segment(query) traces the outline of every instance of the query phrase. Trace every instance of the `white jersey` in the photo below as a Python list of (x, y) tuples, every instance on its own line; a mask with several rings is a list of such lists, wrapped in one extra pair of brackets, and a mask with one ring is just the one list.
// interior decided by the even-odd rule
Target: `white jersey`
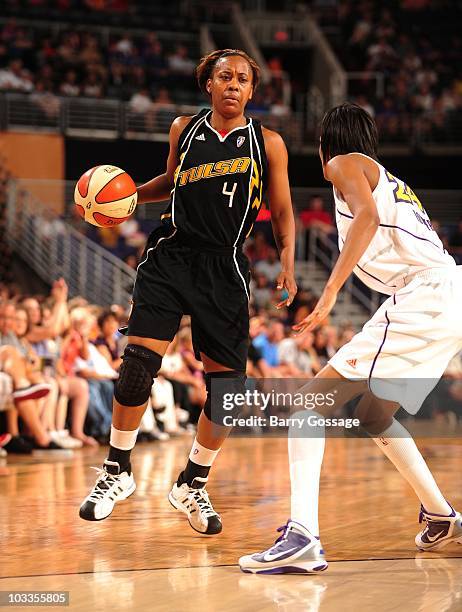
[[(380, 225), (370, 244), (354, 269), (355, 275), (370, 288), (391, 296), (405, 285), (413, 274), (432, 268), (443, 268), (456, 265), (454, 260), (446, 251), (439, 237), (432, 227), (429, 217), (417, 197), (407, 184), (393, 175), (377, 162), (373, 160), (379, 166), (380, 174), (378, 183), (372, 194), (377, 207)], [(353, 216), (347, 204), (335, 187), (333, 188), (336, 211), (336, 222), (338, 231), (339, 249), (342, 250)]]

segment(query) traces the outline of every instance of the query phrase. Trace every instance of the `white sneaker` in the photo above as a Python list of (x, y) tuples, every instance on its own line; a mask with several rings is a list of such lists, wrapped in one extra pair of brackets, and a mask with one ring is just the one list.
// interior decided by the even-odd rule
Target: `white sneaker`
[(83, 447), (83, 442), (77, 439), (70, 436), (68, 430), (59, 430), (57, 431), (50, 431), (49, 434), (51, 438), (55, 443), (63, 448), (70, 449), (75, 449)]
[(327, 569), (328, 565), (319, 538), (312, 535), (303, 525), (290, 520), (285, 525), (277, 529), (283, 532), (273, 545), (263, 552), (242, 556), (239, 560), (239, 565), (242, 572), (260, 574), (296, 574), (303, 573), (308, 574), (321, 572)]
[(116, 462), (105, 460), (102, 468), (91, 468), (96, 470), (98, 474), (96, 482), (92, 491), (85, 499), (80, 508), (79, 514), (80, 518), (90, 521), (97, 521), (105, 519), (112, 513), (115, 503), (123, 500), (129, 497), (136, 490), (136, 485), (132, 474), (125, 471), (120, 474), (120, 465)]
[(175, 483), (169, 493), (168, 498), (172, 506), (187, 515), (191, 527), (198, 532), (209, 535), (217, 534), (222, 531), (222, 525), (220, 516), (215, 512), (211, 503), (207, 492), (204, 487), (208, 479), (197, 477), (193, 480), (192, 487), (185, 483), (180, 486)]
[(462, 515), (451, 507), (451, 514), (447, 516), (429, 513), (422, 505), (419, 517), (419, 523), (425, 522), (426, 524), (423, 530), (416, 535), (415, 542), (417, 547), (421, 550), (435, 550), (440, 549), (452, 542), (456, 542), (462, 545)]

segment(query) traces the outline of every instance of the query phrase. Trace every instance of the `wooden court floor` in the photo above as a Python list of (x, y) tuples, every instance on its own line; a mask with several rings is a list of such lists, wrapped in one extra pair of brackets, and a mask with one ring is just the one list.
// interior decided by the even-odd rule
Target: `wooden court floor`
[[(321, 485), (321, 536), (330, 566), (326, 573), (316, 576), (255, 576), (241, 573), (236, 562), (240, 555), (266, 548), (277, 536), (275, 529), (289, 518), (289, 485), (285, 439), (230, 438), (216, 462), (208, 488), (215, 506), (223, 517), (224, 531), (219, 536), (207, 537), (192, 531), (185, 518), (172, 509), (165, 497), (190, 448), (190, 437), (137, 447), (132, 457), (138, 489), (130, 499), (118, 505), (110, 518), (97, 524), (79, 520), (78, 507), (94, 482), (95, 474), (89, 467), (101, 465), (105, 449), (78, 451), (73, 457), (23, 458), (10, 457), (0, 465), (0, 591), (35, 590), (69, 590), (71, 610), (210, 611), (253, 611), (268, 610), (321, 612), (382, 611), (454, 612), (462, 610), (462, 545), (450, 545), (440, 553), (419, 553), (414, 546), (419, 506), (410, 488), (371, 441), (366, 439), (328, 439)], [(418, 442), (444, 493), (453, 504), (462, 509), (462, 443), (456, 439), (425, 438)]]

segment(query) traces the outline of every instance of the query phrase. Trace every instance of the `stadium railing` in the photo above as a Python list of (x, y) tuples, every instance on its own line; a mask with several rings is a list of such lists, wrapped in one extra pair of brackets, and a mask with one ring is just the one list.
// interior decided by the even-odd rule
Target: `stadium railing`
[(123, 262), (64, 221), (53, 211), (52, 206), (47, 205), (29, 191), (27, 181), (10, 180), (8, 187), (7, 210), (7, 239), (12, 249), (45, 281), (50, 283), (61, 276), (65, 278), (69, 286), (70, 296), (81, 295), (90, 302), (105, 306), (113, 304), (129, 305), (136, 272)]
[[(13, 93), (0, 93), (0, 129), (11, 131), (30, 131), (30, 127), (37, 131), (61, 133), (68, 136), (115, 139), (120, 138), (168, 141), (168, 133), (173, 119), (179, 115), (191, 115), (198, 112), (202, 106), (183, 104), (158, 107), (154, 104), (150, 111), (143, 113), (136, 112), (127, 102), (112, 99), (74, 98), (59, 97), (52, 94), (32, 95)], [(252, 116), (263, 119), (266, 126), (281, 133), (290, 147), (299, 148), (303, 140), (303, 119), (302, 115), (278, 116), (266, 112), (250, 111)]]
[[(194, 114), (203, 106), (184, 104), (155, 107), (144, 113), (136, 112), (129, 103), (118, 100), (86, 98), (68, 98), (47, 94), (0, 93), (0, 130), (21, 132), (36, 131), (60, 133), (68, 136), (115, 139), (119, 138), (167, 141), (170, 124), (177, 115)], [(429, 154), (443, 153), (447, 154), (460, 153), (462, 146), (462, 112), (453, 111), (442, 125), (440, 115), (429, 113), (423, 115), (397, 114), (393, 130), (377, 116), (381, 137), (381, 152), (389, 154), (409, 154), (417, 149)], [(250, 110), (249, 114), (262, 120), (264, 126), (279, 132), (292, 152), (312, 154), (318, 151), (318, 125), (323, 112), (325, 102), (320, 91), (313, 89), (304, 99), (300, 107), (304, 110), (281, 116), (265, 111)]]

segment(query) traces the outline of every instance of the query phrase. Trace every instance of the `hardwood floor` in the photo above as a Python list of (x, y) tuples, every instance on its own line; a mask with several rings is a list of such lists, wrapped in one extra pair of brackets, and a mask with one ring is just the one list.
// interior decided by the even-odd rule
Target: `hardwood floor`
[[(133, 454), (133, 467), (138, 489), (130, 499), (117, 505), (112, 516), (99, 523), (83, 522), (78, 516), (79, 505), (92, 486), (96, 475), (89, 466), (100, 466), (106, 449), (77, 451), (72, 458), (61, 456), (19, 458), (10, 456), (0, 464), (0, 517), (2, 552), (0, 567), (0, 590), (69, 590), (71, 610), (253, 610), (363, 611), (410, 610), (437, 612), (462, 609), (462, 546), (450, 545), (439, 553), (419, 553), (414, 546), (419, 506), (412, 490), (369, 439), (328, 439), (321, 483), (320, 520), (322, 540), (330, 566), (322, 576), (254, 576), (241, 573), (236, 562), (240, 555), (265, 548), (275, 540), (277, 527), (289, 518), (289, 482), (285, 439), (231, 438), (217, 459), (208, 488), (215, 507), (223, 517), (224, 530), (218, 537), (201, 536), (190, 528), (185, 517), (174, 510), (165, 499), (172, 482), (185, 462), (191, 442), (189, 437), (162, 443), (138, 446)], [(462, 445), (455, 439), (424, 438), (419, 444), (443, 492), (456, 507), (462, 508)]]

